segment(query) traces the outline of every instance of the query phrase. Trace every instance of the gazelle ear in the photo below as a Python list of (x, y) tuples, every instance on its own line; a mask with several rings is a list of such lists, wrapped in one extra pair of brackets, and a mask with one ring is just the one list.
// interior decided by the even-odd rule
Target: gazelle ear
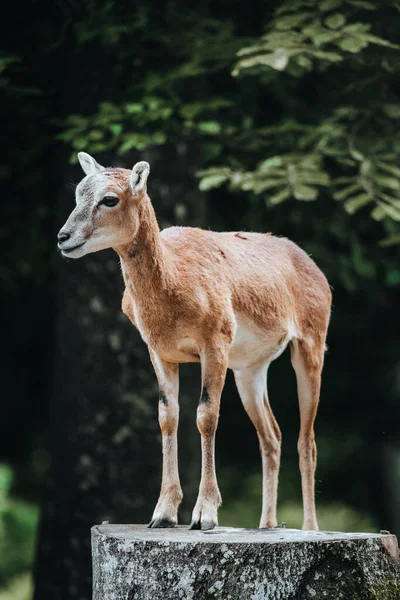
[(84, 152), (79, 152), (77, 156), (80, 164), (83, 170), (86, 175), (91, 175), (97, 172), (104, 170), (104, 167), (97, 163), (97, 162), (93, 157), (88, 154)]
[(146, 185), (148, 176), (150, 171), (150, 167), (148, 163), (144, 161), (140, 161), (133, 168), (131, 174), (130, 182), (130, 186), (134, 196), (140, 195), (142, 193), (146, 191)]

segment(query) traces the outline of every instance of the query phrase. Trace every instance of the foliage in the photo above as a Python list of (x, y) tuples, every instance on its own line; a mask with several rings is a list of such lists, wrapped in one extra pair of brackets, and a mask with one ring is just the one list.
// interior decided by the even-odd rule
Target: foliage
[(13, 478), (11, 467), (1, 463), (0, 468), (0, 553), (2, 558), (0, 562), (0, 587), (4, 586), (9, 579), (23, 573), (32, 567), (34, 552), (35, 536), (38, 520), (38, 513), (37, 508), (27, 503), (16, 500), (9, 496)]
[[(263, 199), (268, 210), (293, 200), (301, 202), (324, 201), (330, 216), (323, 226), (335, 229), (334, 238), (339, 238), (345, 254), (359, 257), (371, 252), (365, 245), (367, 237), (386, 249), (400, 242), (400, 145), (396, 133), (400, 110), (397, 94), (400, 48), (396, 42), (399, 11), (383, 2), (378, 13), (376, 4), (357, 0), (293, 1), (278, 3), (266, 26), (266, 33), (257, 39), (238, 35), (239, 23), (202, 17), (190, 10), (166, 16), (168, 36), (154, 24), (149, 31), (143, 28), (155, 18), (143, 7), (131, 13), (122, 29), (115, 34), (118, 17), (116, 7), (108, 10), (109, 25), (114, 33), (105, 35), (106, 22), (93, 22), (90, 36), (84, 36), (84, 43), (101, 33), (107, 40), (108, 49), (117, 45), (127, 57), (135, 57), (140, 43), (147, 58), (146, 66), (139, 60), (135, 78), (121, 94), (100, 103), (93, 115), (73, 114), (67, 118), (60, 138), (74, 148), (71, 160), (76, 162), (76, 150), (84, 150), (95, 153), (111, 152), (122, 157), (156, 146), (194, 144), (199, 148), (200, 190), (207, 191), (229, 185), (230, 190)], [(386, 282), (394, 284), (397, 277), (395, 250), (374, 250), (375, 256), (369, 259), (370, 267), (357, 269), (354, 277), (363, 279), (373, 272), (372, 262), (381, 262)], [(334, 274), (349, 290), (354, 288), (344, 270)], [(354, 218), (347, 224), (352, 236), (340, 226), (343, 211)], [(297, 226), (309, 219), (313, 212), (303, 207)], [(365, 217), (366, 213), (373, 217), (365, 233)], [(257, 199), (259, 216), (263, 215), (263, 204)], [(152, 60), (156, 40), (158, 61)], [(282, 208), (280, 222), (288, 218)], [(138, 41), (138, 47), (131, 43), (133, 34)], [(239, 57), (230, 77), (236, 53)], [(78, 23), (77, 30), (81, 32), (83, 25)], [(126, 48), (126, 36), (131, 42)], [(319, 259), (320, 247), (315, 255)]]
[(33, 583), (31, 575), (26, 573), (13, 579), (6, 589), (2, 590), (0, 588), (0, 600), (31, 600), (33, 597)]
[[(149, 147), (166, 144), (167, 142), (182, 143), (189, 138), (202, 138), (205, 151), (210, 156), (223, 152), (222, 146), (216, 146), (212, 138), (225, 134), (223, 114), (232, 104), (232, 99), (212, 92), (206, 96), (199, 92), (201, 79), (223, 72), (228, 74), (232, 58), (244, 42), (234, 36), (232, 22), (200, 17), (189, 8), (181, 12), (177, 18), (175, 12), (167, 11), (168, 35), (165, 31), (165, 22), (159, 25), (146, 8), (139, 6), (132, 14), (124, 27), (114, 39), (115, 26), (109, 23), (93, 23), (90, 35), (84, 34), (83, 42), (98, 35), (105, 35), (109, 44), (121, 46), (129, 40), (129, 53), (132, 57), (140, 53), (146, 53), (146, 64), (136, 58), (137, 66), (134, 79), (121, 96), (121, 101), (108, 101), (99, 103), (97, 112), (91, 115), (74, 114), (67, 117), (60, 139), (72, 145), (75, 151), (71, 157), (72, 162), (76, 162), (76, 151), (83, 150), (94, 152), (116, 151), (120, 156), (135, 150), (142, 151)], [(82, 38), (83, 23), (77, 23), (77, 31)], [(113, 6), (113, 18), (116, 19), (117, 6)], [(137, 41), (136, 49), (131, 37), (135, 34)], [(149, 30), (144, 29), (151, 20), (152, 25)]]
[(17, 56), (11, 55), (6, 56), (0, 56), (0, 91), (9, 96), (16, 97), (14, 96), (36, 95), (41, 94), (41, 90), (35, 87), (31, 87), (24, 85), (18, 85), (13, 80), (13, 71), (12, 67), (16, 68), (21, 59)]
[[(400, 185), (399, 176), (400, 142), (394, 134), (400, 114), (400, 106), (396, 93), (396, 84), (400, 47), (371, 32), (373, 21), (369, 13), (376, 10), (376, 5), (367, 2), (333, 1), (319, 3), (287, 1), (276, 9), (274, 18), (268, 25), (266, 34), (254, 44), (241, 50), (233, 74), (251, 74), (267, 84), (273, 92), (278, 83), (280, 97), (291, 96), (290, 117), (286, 112), (280, 122), (251, 132), (255, 139), (263, 140), (268, 154), (267, 145), (282, 152), (261, 161), (254, 171), (241, 171), (236, 168), (214, 167), (200, 172), (202, 189), (209, 189), (227, 182), (233, 188), (265, 195), (268, 205), (278, 204), (292, 197), (304, 201), (316, 200), (320, 196), (332, 195), (350, 215), (366, 206), (370, 206), (370, 214), (375, 220), (400, 221)], [(317, 72), (324, 88), (328, 87), (329, 97), (324, 89), (315, 89), (317, 97), (323, 96), (324, 101), (313, 107), (313, 113), (306, 112), (301, 96), (301, 85), (304, 80)], [(390, 234), (382, 244), (390, 245), (400, 241), (398, 226), (388, 225)], [(328, 78), (336, 84), (331, 86)]]
[(343, 1), (336, 2), (303, 2), (300, 10), (299, 2), (285, 1), (275, 12), (275, 18), (268, 24), (268, 32), (262, 36), (258, 44), (244, 48), (237, 53), (241, 57), (232, 74), (237, 75), (242, 70), (257, 66), (267, 66), (279, 71), (287, 70), (292, 76), (300, 76), (316, 67), (323, 70), (327, 69), (330, 63), (344, 62), (348, 53), (357, 54), (370, 45), (378, 45), (398, 50), (400, 47), (370, 33), (372, 23), (351, 21), (355, 11), (353, 7), (376, 11), (376, 6), (368, 3), (360, 4)]

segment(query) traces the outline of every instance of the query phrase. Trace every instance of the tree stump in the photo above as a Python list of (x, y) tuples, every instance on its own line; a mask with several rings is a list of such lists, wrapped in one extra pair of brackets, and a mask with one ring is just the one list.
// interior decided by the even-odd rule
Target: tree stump
[(397, 538), (385, 531), (380, 534), (321, 532), (303, 532), (299, 530), (279, 528), (269, 530), (225, 528), (220, 527), (210, 531), (191, 531), (182, 526), (171, 529), (147, 529), (145, 525), (104, 525), (92, 527), (93, 581), (93, 600), (305, 600), (400, 600), (400, 570)]

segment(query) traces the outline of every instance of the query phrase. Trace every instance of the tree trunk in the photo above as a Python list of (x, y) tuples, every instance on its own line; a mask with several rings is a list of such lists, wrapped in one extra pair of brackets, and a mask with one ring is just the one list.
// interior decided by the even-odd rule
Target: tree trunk
[(396, 536), (352, 533), (306, 532), (285, 529), (255, 530), (220, 528), (207, 532), (189, 531), (185, 528), (162, 530), (148, 530), (141, 526), (100, 525), (92, 528), (94, 585), (93, 600), (174, 600), (178, 599), (193, 600), (213, 599), (219, 600), (397, 600), (400, 596), (400, 571)]

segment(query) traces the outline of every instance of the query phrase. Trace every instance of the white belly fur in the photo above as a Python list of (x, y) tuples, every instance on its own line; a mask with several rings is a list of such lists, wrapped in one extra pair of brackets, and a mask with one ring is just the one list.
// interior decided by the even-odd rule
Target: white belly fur
[(296, 330), (292, 322), (288, 322), (280, 333), (270, 332), (260, 328), (251, 321), (241, 316), (236, 316), (237, 327), (233, 341), (230, 349), (228, 367), (234, 370), (249, 367), (256, 364), (271, 362), (281, 355), (292, 338), (296, 337)]

